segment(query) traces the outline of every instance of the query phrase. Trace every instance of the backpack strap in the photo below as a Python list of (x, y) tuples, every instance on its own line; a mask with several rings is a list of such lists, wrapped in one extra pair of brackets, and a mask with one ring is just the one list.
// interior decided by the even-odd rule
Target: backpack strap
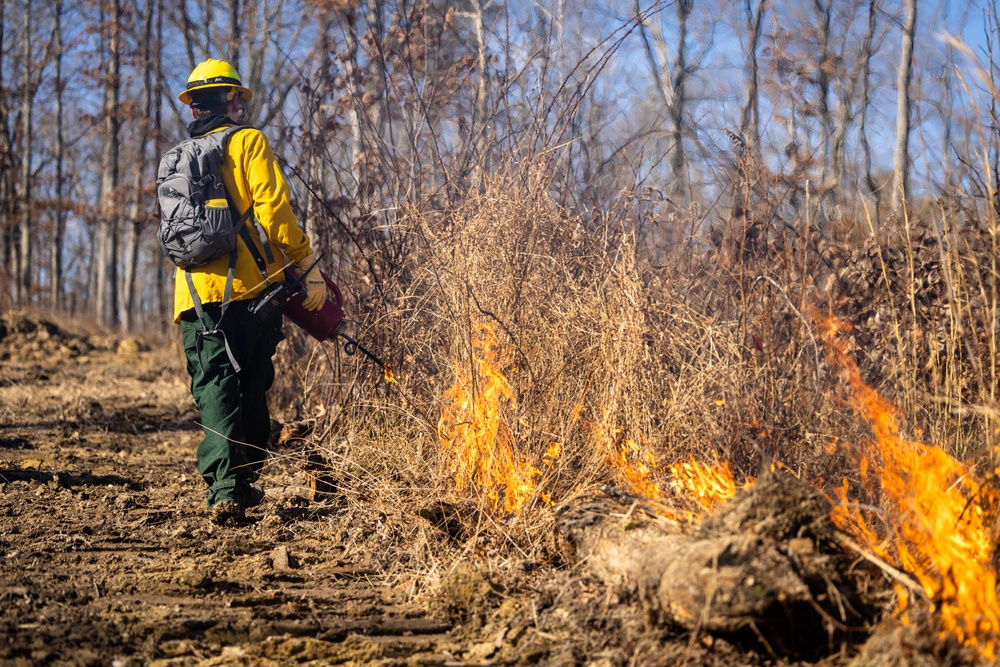
[[(271, 244), (267, 238), (266, 233), (256, 216), (252, 214), (252, 205), (243, 215), (245, 216), (250, 214), (246, 226), (239, 230), (240, 236), (248, 247), (253, 255), (259, 269), (266, 280), (268, 274), (267, 269), (267, 265), (274, 262), (274, 258), (271, 248)], [(261, 259), (261, 255), (257, 248), (250, 240), (250, 235), (249, 228), (251, 221), (264, 249), (264, 254), (266, 257), (266, 265)]]
[[(275, 261), (269, 241), (262, 226), (253, 214), (253, 206), (252, 201), (247, 210), (240, 215), (235, 227), (240, 238), (244, 241), (266, 283), (270, 282), (267, 266)], [(221, 143), (221, 150), (225, 151), (232, 135), (244, 126), (237, 125), (222, 131), (223, 135)], [(249, 229), (250, 220), (252, 222), (262, 243), (266, 257), (266, 262), (257, 247), (252, 241)], [(228, 192), (223, 188), (229, 206), (232, 211), (237, 212), (238, 210)]]
[[(230, 304), (237, 256), (237, 251), (235, 247), (230, 256), (219, 319), (211, 330), (204, 316), (204, 309), (192, 279), (190, 269), (185, 269), (185, 276), (194, 305), (197, 316), (202, 325), (202, 331), (196, 333), (196, 351), (203, 373), (204, 367), (201, 355), (203, 337), (221, 335), (229, 359), (236, 372), (240, 372), (241, 368), (232, 351), (224, 332), (220, 329), (221, 323)], [(268, 275), (266, 266), (263, 262), (260, 252), (252, 242), (245, 223), (247, 218), (251, 216), (252, 206), (240, 218), (236, 225), (238, 232), (248, 247), (265, 279)]]
[(229, 359), (236, 373), (240, 372), (241, 368), (232, 351), (224, 332), (220, 327), (230, 302), (237, 255), (235, 248), (230, 257), (228, 267), (223, 299), (220, 310), (220, 315), (213, 328), (209, 329), (205, 316), (203, 306), (192, 279), (190, 269), (185, 269), (185, 276), (193, 301), (197, 316), (202, 326), (202, 330), (196, 333), (196, 353), (203, 373), (205, 368), (201, 355), (203, 338), (209, 336), (221, 336)]
[[(237, 233), (247, 247), (266, 283), (270, 283), (268, 268), (268, 264), (273, 262), (273, 256), (270, 251), (270, 244), (266, 241), (266, 237), (262, 237), (263, 243), (267, 257), (266, 263), (260, 251), (252, 239), (247, 222), (250, 218), (259, 226), (253, 213), (252, 203), (240, 217), (236, 225)], [(227, 192), (226, 196), (232, 211), (237, 210), (231, 201)], [(236, 251), (234, 248), (234, 255)]]

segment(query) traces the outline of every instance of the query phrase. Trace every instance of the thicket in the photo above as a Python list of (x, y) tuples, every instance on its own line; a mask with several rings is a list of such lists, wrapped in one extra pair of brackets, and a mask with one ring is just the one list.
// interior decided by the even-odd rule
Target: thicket
[[(923, 202), (873, 220), (864, 210), (823, 226), (810, 224), (807, 214), (785, 223), (770, 213), (767, 188), (742, 199), (741, 215), (703, 235), (693, 234), (656, 246), (644, 229), (701, 227), (697, 209), (669, 212), (637, 191), (624, 191), (602, 209), (586, 214), (558, 202), (550, 172), (536, 165), (495, 171), (450, 209), (425, 212), (415, 206), (399, 210), (391, 235), (399, 246), (392, 280), (371, 287), (358, 299), (356, 334), (391, 363), (399, 384), (387, 384), (377, 366), (312, 343), (297, 331), (282, 351), (282, 366), (299, 370), (287, 375), (278, 395), (302, 417), (323, 413), (309, 441), (354, 494), (387, 500), (416, 513), (439, 501), (464, 505), (470, 548), (497, 529), (517, 549), (541, 545), (552, 510), (582, 494), (609, 488), (684, 508), (693, 500), (673, 487), (671, 465), (693, 459), (706, 464), (728, 462), (738, 486), (768, 469), (779, 468), (828, 490), (846, 478), (853, 488), (866, 488), (864, 459), (874, 457), (872, 427), (854, 411), (842, 369), (828, 365), (822, 321), (835, 317), (850, 326), (850, 345), (864, 380), (901, 409), (904, 437), (939, 446), (984, 479), (990, 476), (996, 460), (996, 215), (990, 207)], [(486, 413), (496, 419), (492, 432), (472, 435), (461, 426)], [(455, 402), (482, 401), (477, 414)], [(495, 384), (494, 371), (508, 384)], [(506, 464), (509, 477), (495, 471)]]

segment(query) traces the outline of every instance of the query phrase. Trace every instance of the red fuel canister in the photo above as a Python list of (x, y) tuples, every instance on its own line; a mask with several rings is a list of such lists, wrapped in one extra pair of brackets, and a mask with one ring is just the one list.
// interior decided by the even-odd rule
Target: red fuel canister
[(306, 310), (302, 305), (307, 292), (303, 289), (296, 293), (283, 307), (283, 315), (319, 341), (323, 341), (335, 338), (344, 324), (343, 298), (338, 286), (325, 274), (321, 271), (322, 276), (326, 283), (328, 290), (328, 298), (321, 308), (313, 311)]

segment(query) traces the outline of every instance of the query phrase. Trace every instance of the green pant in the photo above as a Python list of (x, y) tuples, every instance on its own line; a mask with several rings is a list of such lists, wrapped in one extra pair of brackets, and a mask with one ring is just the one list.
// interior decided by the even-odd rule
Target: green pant
[[(256, 479), (266, 457), (270, 428), (270, 420), (266, 394), (274, 379), (273, 354), (282, 338), (280, 312), (263, 324), (247, 311), (247, 302), (231, 302), (219, 327), (226, 337), (217, 334), (202, 336), (198, 351), (198, 333), (204, 330), (193, 309), (182, 314), (181, 326), (192, 395), (201, 412), (204, 437), (197, 451), (198, 468), (209, 487), (207, 503), (212, 506), (222, 501), (238, 499), (243, 487)], [(214, 328), (220, 317), (220, 304), (205, 304), (204, 317), (209, 329)], [(226, 341), (241, 370), (236, 371), (226, 350)]]

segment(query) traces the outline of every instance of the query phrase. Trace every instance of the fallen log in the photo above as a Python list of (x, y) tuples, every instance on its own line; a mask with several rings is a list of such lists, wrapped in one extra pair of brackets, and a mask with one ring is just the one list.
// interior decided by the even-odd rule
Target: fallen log
[(746, 635), (759, 641), (769, 652), (800, 656), (838, 651), (841, 641), (863, 641), (883, 610), (881, 594), (890, 588), (875, 564), (842, 547), (843, 537), (829, 519), (829, 505), (815, 490), (792, 476), (768, 474), (710, 515), (699, 526), (683, 525), (657, 516), (651, 507), (637, 501), (626, 507), (612, 499), (594, 498), (571, 504), (559, 512), (556, 525), (557, 547), (569, 563), (583, 567), (622, 593), (637, 595), (649, 625), (667, 624), (698, 632)]

